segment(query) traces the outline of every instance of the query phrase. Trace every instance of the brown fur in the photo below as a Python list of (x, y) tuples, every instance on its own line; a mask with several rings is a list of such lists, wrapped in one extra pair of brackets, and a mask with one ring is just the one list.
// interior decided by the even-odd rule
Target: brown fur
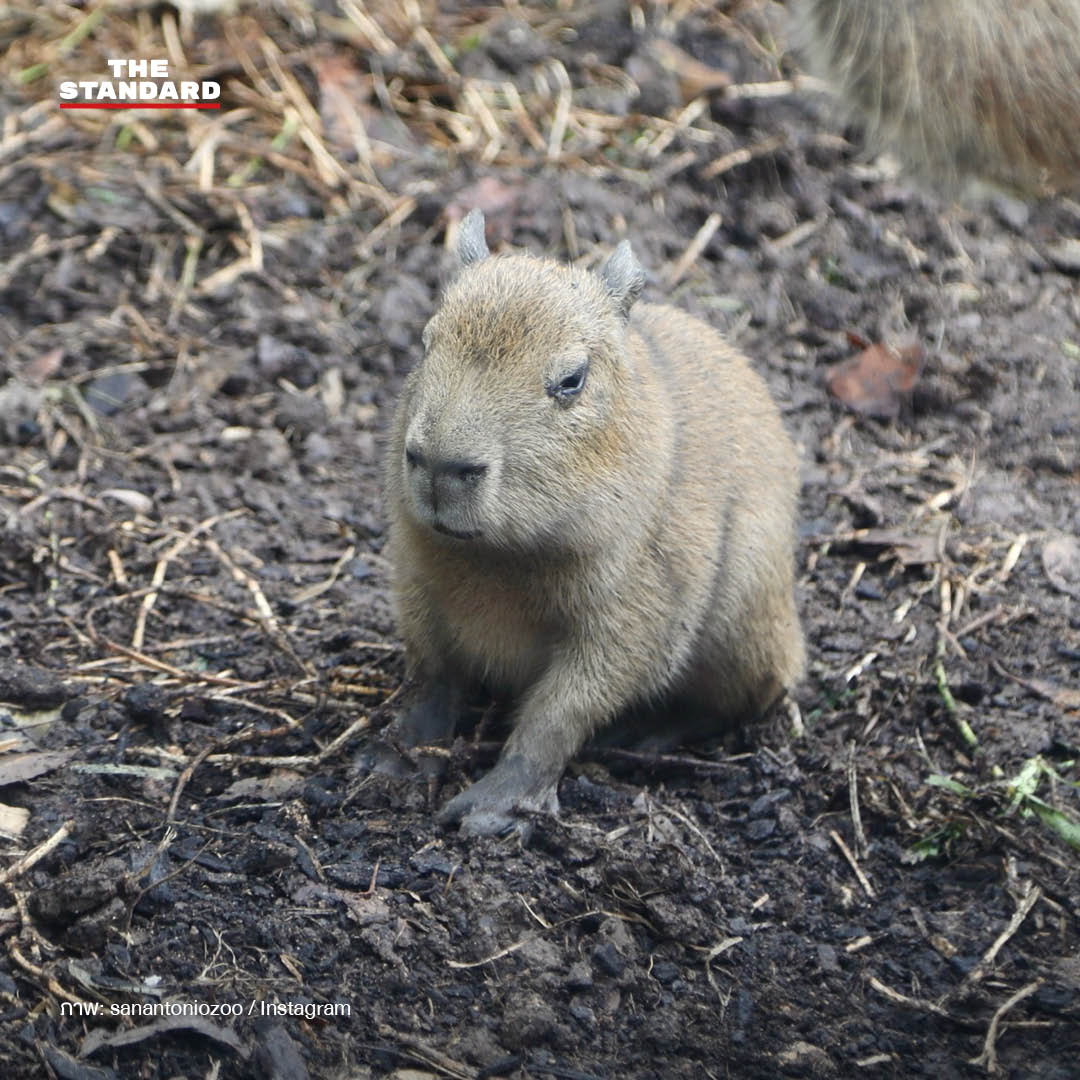
[[(762, 380), (715, 331), (675, 308), (632, 303), (642, 279), (625, 242), (598, 275), (529, 256), (486, 257), (478, 214), (464, 223), (465, 266), (426, 330), (427, 356), (407, 380), (393, 427), (386, 477), (395, 596), (410, 665), (428, 691), (402, 724), (403, 738), (415, 742), (448, 735), (467, 687), (478, 683), (514, 703), (514, 728), (496, 768), (449, 804), (442, 817), (475, 832), (499, 831), (511, 822), (514, 809), (555, 809), (555, 787), (566, 764), (590, 735), (633, 707), (711, 714), (717, 727), (754, 717), (800, 677), (805, 653), (793, 600), (793, 543), (797, 488), (797, 456)], [(581, 392), (562, 404), (547, 391), (588, 359), (590, 366)], [(431, 507), (432, 463), (441, 460), (485, 472), (435, 481), (438, 509)], [(472, 537), (464, 540), (435, 531), (435, 523)]]
[(874, 145), (894, 148), (906, 165), (950, 188), (968, 179), (981, 179), (1025, 191), (1080, 189), (1080, 0), (798, 0), (795, 29), (813, 72), (833, 85), (841, 102), (863, 122)]

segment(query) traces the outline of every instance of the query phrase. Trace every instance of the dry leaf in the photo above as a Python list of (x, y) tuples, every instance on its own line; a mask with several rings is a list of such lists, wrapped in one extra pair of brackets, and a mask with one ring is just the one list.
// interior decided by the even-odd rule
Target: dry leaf
[(246, 1050), (239, 1038), (232, 1030), (213, 1023), (199, 1016), (181, 1016), (166, 1017), (146, 1025), (111, 1033), (102, 1028), (92, 1029), (80, 1045), (80, 1057), (87, 1057), (103, 1047), (111, 1049), (134, 1045), (144, 1040), (156, 1038), (160, 1035), (178, 1032), (194, 1032), (228, 1047), (242, 1056), (246, 1056)]
[(25, 828), (29, 818), (29, 812), (26, 808), (15, 807), (0, 803), (0, 834), (13, 838), (19, 837)]
[(44, 751), (10, 755), (0, 758), (0, 787), (23, 782), (56, 769), (67, 763), (73, 755), (69, 752)]
[(879, 343), (870, 346), (855, 356), (832, 367), (827, 376), (828, 390), (842, 403), (855, 412), (881, 418), (893, 418), (899, 414), (901, 403), (913, 390), (921, 370), (922, 350), (918, 343), (898, 349)]

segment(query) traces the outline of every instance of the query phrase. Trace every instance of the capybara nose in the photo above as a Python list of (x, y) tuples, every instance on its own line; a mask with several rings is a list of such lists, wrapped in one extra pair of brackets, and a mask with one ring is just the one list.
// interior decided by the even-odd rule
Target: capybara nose
[(418, 443), (411, 441), (406, 444), (405, 456), (408, 469), (421, 492), (430, 492), (431, 508), (437, 512), (440, 507), (445, 509), (455, 504), (460, 504), (474, 496), (480, 480), (488, 470), (488, 463), (463, 458), (437, 455), (423, 450)]
[(462, 504), (473, 497), (480, 480), (487, 470), (487, 464), (459, 459), (437, 459), (430, 461), (429, 465), (432, 487), (432, 502), (435, 510), (445, 509), (455, 504)]
[(488, 464), (457, 459), (438, 459), (430, 464), (430, 467), (433, 477), (447, 476), (460, 483), (467, 484), (479, 480), (488, 469)]
[(425, 453), (417, 444), (409, 443), (406, 447), (405, 454), (406, 462), (410, 469), (421, 469), (428, 473), (434, 481), (443, 476), (463, 486), (476, 482), (489, 469), (486, 463), (462, 459), (437, 456)]

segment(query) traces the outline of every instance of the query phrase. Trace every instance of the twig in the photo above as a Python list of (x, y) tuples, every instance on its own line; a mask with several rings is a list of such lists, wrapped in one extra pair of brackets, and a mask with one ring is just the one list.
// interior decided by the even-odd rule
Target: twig
[(45, 985), (45, 986), (54, 997), (79, 1005), (89, 1011), (91, 1007), (90, 1003), (64, 989), (55, 979), (42, 968), (33, 964), (23, 956), (17, 945), (13, 943), (9, 945), (9, 954), (18, 965)]
[(849, 744), (847, 775), (848, 781), (850, 810), (855, 838), (857, 851), (860, 858), (865, 858), (868, 850), (868, 845), (862, 823), (858, 792), (858, 782), (855, 753), (857, 748), (853, 739)]
[(20, 876), (49, 854), (68, 837), (75, 824), (74, 819), (69, 819), (63, 823), (55, 833), (18, 860), (0, 872), (0, 885), (5, 885)]
[(169, 825), (174, 822), (178, 805), (182, 792), (198, 767), (205, 761), (216, 748), (216, 744), (212, 743), (197, 754), (183, 770), (177, 780), (166, 816), (166, 821)]
[[(537, 931), (501, 949), (478, 961), (466, 962), (451, 960), (447, 962), (450, 967), (460, 970), (466, 970), (484, 966), (504, 957), (512, 954), (543, 935), (547, 931)], [(601, 909), (592, 909), (576, 915), (570, 916), (551, 925), (551, 929), (558, 929), (573, 922), (602, 913)]]
[[(594, 759), (626, 761), (648, 767), (664, 766), (679, 769), (695, 769), (708, 772), (731, 770), (730, 760), (716, 761), (684, 755), (653, 753), (616, 747), (587, 747), (582, 752), (583, 756)], [(495, 744), (483, 744), (478, 749), (495, 749)]]
[(1011, 919), (981, 959), (967, 974), (960, 984), (943, 999), (942, 1004), (954, 1000), (964, 995), (975, 985), (984, 979), (992, 967), (997, 955), (1001, 949), (1016, 933), (1042, 895), (1041, 889), (1037, 885), (1032, 885)]
[(562, 146), (567, 126), (572, 98), (572, 88), (568, 73), (560, 61), (554, 59), (551, 64), (559, 89), (555, 112), (549, 136), (547, 148), (547, 157), (549, 161), (555, 161), (561, 156)]
[(1005, 1015), (1020, 1002), (1034, 993), (1042, 986), (1042, 980), (1035, 980), (1014, 993), (996, 1010), (989, 1026), (982, 1051), (977, 1057), (969, 1060), (969, 1064), (976, 1066), (984, 1066), (990, 1075), (999, 1075), (1002, 1071), (997, 1061), (996, 1046), (1000, 1024)]
[(668, 269), (664, 276), (667, 286), (672, 287), (679, 283), (693, 264), (703, 252), (722, 222), (722, 215), (716, 211), (708, 216), (678, 260)]
[(434, 1068), (456, 1080), (474, 1080), (479, 1074), (476, 1069), (449, 1057), (415, 1037), (395, 1030), (384, 1024), (380, 1024), (378, 1030), (380, 1037), (390, 1040), (400, 1045), (403, 1049), (394, 1051), (407, 1059), (415, 1061), (430, 1068)]
[(279, 624), (263, 591), (255, 578), (240, 567), (235, 562), (213, 538), (207, 538), (204, 542), (206, 547), (214, 554), (237, 583), (245, 586), (252, 595), (260, 624), (268, 637), (308, 678), (316, 678), (316, 673), (312, 664), (300, 657)]
[[(369, 715), (359, 717), (320, 751), (316, 756), (316, 762), (321, 763), (333, 756), (359, 732), (366, 730), (372, 725)], [(398, 693), (396, 689), (389, 700)]]
[(829, 834), (844, 856), (864, 891), (870, 899), (876, 899), (876, 894), (869, 881), (850, 849), (841, 836), (834, 830), (830, 830)]
[(136, 624), (131, 643), (131, 648), (136, 651), (141, 650), (144, 640), (146, 620), (156, 603), (160, 587), (164, 581), (170, 562), (177, 557), (201, 534), (212, 528), (222, 520), (246, 513), (246, 509), (238, 509), (214, 515), (201, 522), (178, 540), (163, 554), (156, 565), (151, 584), (152, 590), (144, 597), (136, 620)]
[(329, 575), (322, 581), (306, 587), (294, 594), (291, 600), (292, 606), (301, 606), (310, 602), (330, 589), (337, 580), (344, 568), (352, 559), (355, 555), (356, 549), (354, 545), (350, 545), (335, 562), (331, 568)]
[(948, 1011), (941, 1006), (930, 1001), (907, 996), (889, 987), (874, 976), (870, 976), (868, 982), (871, 987), (896, 1004), (932, 1014), (950, 1020), (957, 1020)]
[(734, 168), (748, 163), (761, 156), (767, 156), (783, 146), (786, 140), (783, 135), (769, 137), (750, 147), (742, 147), (716, 158), (702, 170), (700, 175), (703, 180), (710, 180)]
[(995, 579), (999, 583), (1005, 582), (1015, 567), (1029, 539), (1028, 534), (1022, 532), (1013, 542), (1008, 550)]

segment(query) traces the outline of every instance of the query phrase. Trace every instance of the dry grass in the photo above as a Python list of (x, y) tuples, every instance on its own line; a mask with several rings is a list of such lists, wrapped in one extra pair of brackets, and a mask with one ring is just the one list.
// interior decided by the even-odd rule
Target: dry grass
[[(249, 5), (197, 21), (147, 4), (94, 4), (88, 11), (49, 0), (36, 6), (11, 10), (0, 37), (11, 40), (0, 73), (14, 95), (0, 141), (0, 184), (29, 154), (117, 149), (131, 154), (133, 167), (172, 185), (229, 198), (288, 173), (301, 177), (319, 194), (330, 214), (363, 211), (377, 216), (371, 250), (415, 210), (415, 190), (394, 181), (401, 161), (451, 166), (458, 162), (526, 168), (548, 163), (656, 187), (684, 168), (697, 167), (708, 179), (778, 147), (738, 146), (727, 128), (709, 118), (709, 99), (792, 93), (791, 81), (731, 86), (729, 77), (699, 62), (661, 37), (648, 47), (644, 70), (675, 88), (666, 116), (636, 111), (640, 88), (626, 71), (601, 63), (585, 50), (571, 72), (557, 56), (593, 13), (591, 4), (490, 4), (449, 10), (431, 1), (343, 0), (331, 14), (304, 0), (260, 7)], [(172, 78), (220, 80), (223, 106), (220, 112), (57, 112), (56, 86), (62, 79), (97, 78), (107, 74), (106, 59), (119, 56), (166, 57)], [(469, 54), (510, 20), (527, 28), (537, 51), (549, 50), (511, 78), (469, 76)], [(757, 4), (742, 4), (744, 22), (692, 0), (661, 7), (656, 28), (669, 35), (687, 14), (739, 35), (778, 72), (779, 55), (754, 16)], [(248, 251), (231, 266), (218, 269), (228, 279), (257, 264), (257, 252)], [(641, 8), (629, 7), (627, 17), (643, 28)], [(176, 218), (184, 232), (199, 235), (193, 221)], [(84, 167), (80, 182), (93, 182)]]

